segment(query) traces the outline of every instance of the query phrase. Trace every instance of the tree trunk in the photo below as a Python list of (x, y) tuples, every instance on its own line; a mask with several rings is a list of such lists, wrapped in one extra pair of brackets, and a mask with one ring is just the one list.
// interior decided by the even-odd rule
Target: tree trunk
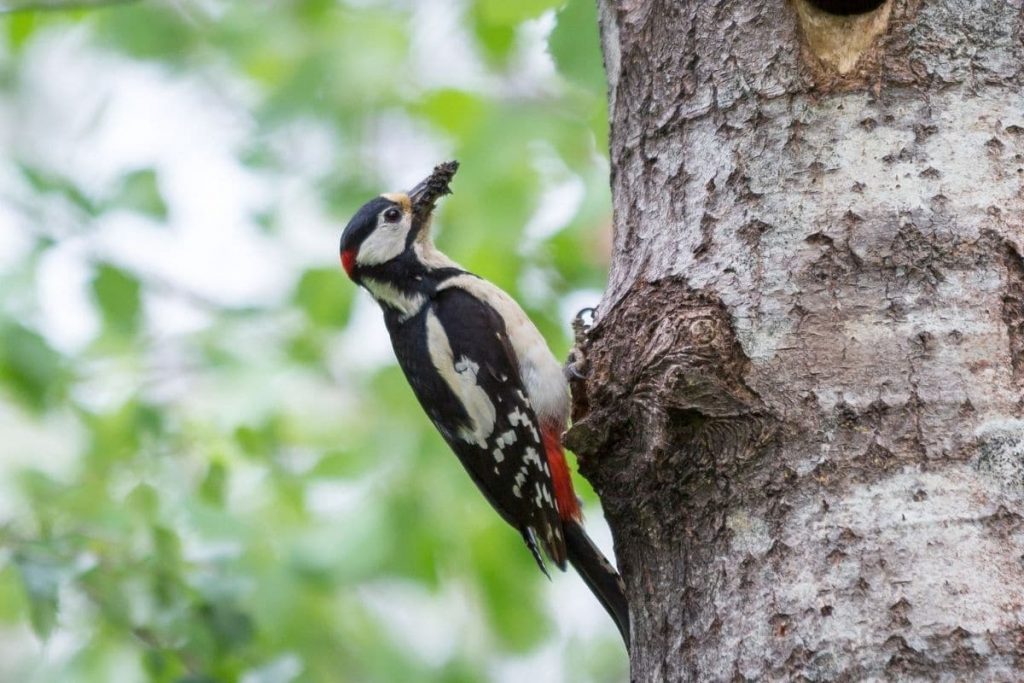
[(567, 438), (604, 501), (627, 587), (633, 623), (632, 674), (635, 681), (936, 679), (1024, 680), (1024, 82), (1021, 0), (889, 0), (868, 13), (835, 16), (819, 8), (880, 3), (785, 0), (599, 0), (601, 33), (610, 87), (612, 184), (615, 213), (614, 263), (597, 321), (581, 341), (590, 374), (574, 387), (576, 423)]

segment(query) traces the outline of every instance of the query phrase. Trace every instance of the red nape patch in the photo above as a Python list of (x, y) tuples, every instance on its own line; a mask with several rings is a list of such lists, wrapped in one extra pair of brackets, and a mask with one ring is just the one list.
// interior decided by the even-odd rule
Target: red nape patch
[(350, 278), (352, 277), (356, 259), (356, 249), (348, 249), (341, 253), (340, 258), (342, 266)]
[(560, 517), (564, 520), (582, 521), (582, 515), (577, 498), (574, 491), (569, 470), (560, 441), (560, 429), (542, 427), (542, 437), (550, 470), (557, 505)]

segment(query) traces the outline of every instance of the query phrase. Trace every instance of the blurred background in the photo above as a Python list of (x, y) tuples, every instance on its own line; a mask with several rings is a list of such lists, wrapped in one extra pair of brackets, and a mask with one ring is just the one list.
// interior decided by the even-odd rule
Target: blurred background
[[(337, 262), (339, 232), (357, 207), (379, 192), (408, 188), (440, 161), (456, 157), (463, 165), (435, 221), (438, 245), (458, 262), (514, 293), (564, 359), (572, 315), (599, 298), (607, 267), (609, 212), (605, 90), (593, 0), (154, 0), (118, 1), (0, 0), (0, 616), (0, 681), (129, 681), (282, 683), (288, 681), (626, 681), (627, 661), (613, 624), (573, 572), (544, 579), (515, 532), (494, 515), (420, 410), (395, 363), (376, 305), (345, 278)], [(593, 536), (610, 553), (610, 538), (591, 490), (578, 478)]]

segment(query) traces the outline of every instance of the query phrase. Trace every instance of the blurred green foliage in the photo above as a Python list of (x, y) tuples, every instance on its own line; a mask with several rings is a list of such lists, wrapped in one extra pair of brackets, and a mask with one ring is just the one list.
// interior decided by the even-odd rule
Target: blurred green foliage
[[(350, 0), (143, 0), (100, 8), (13, 12), (0, 19), (0, 146), (0, 252), (0, 519), (0, 644), (0, 680), (29, 681), (472, 681), (500, 679), (554, 641), (564, 668), (540, 680), (624, 681), (626, 661), (609, 619), (586, 635), (559, 636), (552, 617), (560, 606), (516, 534), (492, 513), (422, 414), (380, 337), (367, 330), (376, 313), (337, 267), (337, 238), (354, 209), (397, 179), (413, 180), (443, 158), (459, 158), (463, 167), (438, 214), (439, 245), (459, 262), (517, 294), (561, 356), (568, 347), (565, 297), (603, 286), (608, 222), (605, 90), (592, 0)], [(119, 102), (147, 88), (174, 100), (181, 91), (226, 115), (235, 172), (260, 188), (226, 247), (211, 234), (213, 259), (172, 252), (195, 216), (182, 199), (181, 183), (212, 171), (204, 150), (182, 149), (176, 162), (138, 150), (162, 137), (182, 111), (172, 107), (164, 120), (113, 119)], [(272, 253), (278, 272), (258, 294), (233, 295), (228, 285), (252, 276), (241, 241)], [(230, 210), (232, 183), (214, 180), (200, 186), (211, 211)], [(92, 85), (64, 72), (99, 59)], [(98, 102), (59, 99), (76, 87), (103, 93)], [(124, 137), (124, 159), (89, 158)], [(564, 210), (541, 220), (545, 203)], [(579, 482), (592, 512), (597, 501)]]

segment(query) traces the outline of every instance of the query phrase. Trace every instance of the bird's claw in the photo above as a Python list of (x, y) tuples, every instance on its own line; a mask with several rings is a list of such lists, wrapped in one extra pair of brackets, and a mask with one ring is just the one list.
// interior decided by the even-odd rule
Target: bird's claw
[[(574, 346), (570, 351), (568, 359), (563, 369), (567, 381), (580, 380), (585, 380), (589, 373), (587, 360), (581, 351), (585, 335), (589, 329), (593, 326), (596, 309), (592, 307), (585, 307), (577, 312), (573, 320), (572, 326), (574, 337)], [(585, 319), (589, 314), (590, 318), (589, 324)]]
[(570, 351), (569, 356), (563, 368), (563, 371), (568, 381), (577, 380), (586, 380), (588, 373), (587, 363), (585, 358), (580, 358), (581, 354), (575, 348)]

